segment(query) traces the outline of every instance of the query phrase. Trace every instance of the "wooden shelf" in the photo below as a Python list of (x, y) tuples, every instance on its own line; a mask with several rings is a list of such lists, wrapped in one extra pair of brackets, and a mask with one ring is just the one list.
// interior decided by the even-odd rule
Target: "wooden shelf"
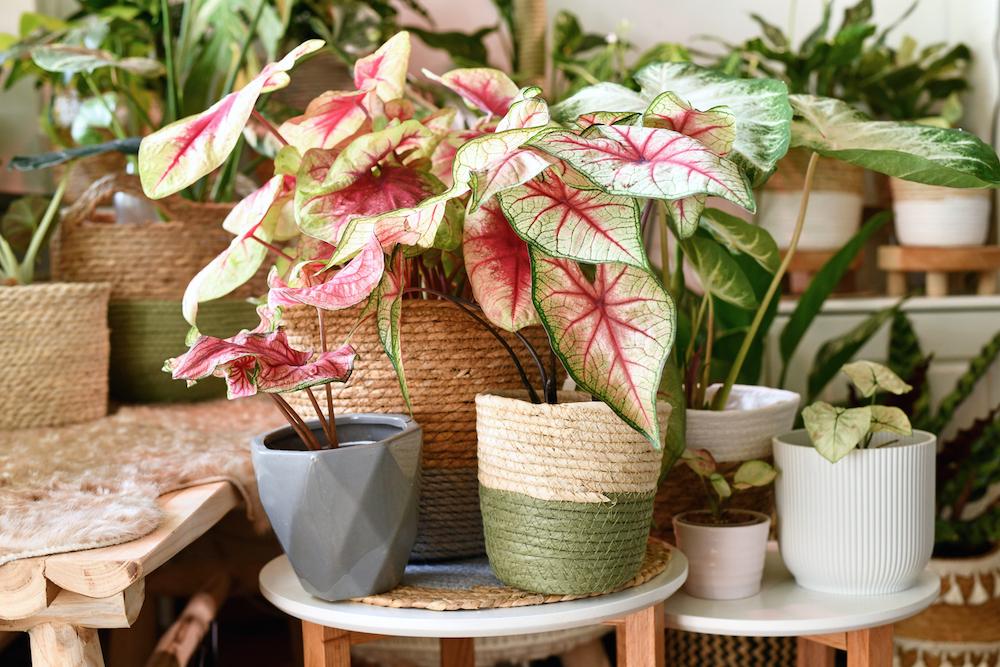
[(878, 267), (888, 273), (887, 291), (892, 296), (903, 296), (906, 292), (905, 273), (926, 273), (926, 291), (928, 296), (935, 297), (948, 295), (948, 275), (954, 273), (977, 273), (977, 294), (982, 295), (996, 294), (997, 288), (997, 278), (1000, 273), (1000, 246), (970, 246), (948, 247), (898, 246), (885, 245), (878, 248)]

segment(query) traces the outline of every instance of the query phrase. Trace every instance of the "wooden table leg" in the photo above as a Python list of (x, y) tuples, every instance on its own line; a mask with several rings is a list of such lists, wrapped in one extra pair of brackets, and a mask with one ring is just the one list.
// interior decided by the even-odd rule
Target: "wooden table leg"
[(665, 667), (665, 631), (663, 605), (661, 603), (626, 616), (616, 626), (617, 667)]
[(442, 638), (439, 640), (440, 650), (440, 663), (441, 667), (475, 667), (475, 647), (473, 638)]
[(350, 633), (340, 630), (323, 626), (309, 622), (302, 621), (304, 667), (350, 667), (351, 663), (350, 650)]
[(863, 630), (847, 632), (847, 661), (848, 667), (891, 667), (893, 660), (893, 627), (892, 624)]
[(46, 623), (31, 628), (29, 632), (32, 667), (105, 667), (97, 630), (54, 623)]
[(811, 640), (805, 637), (797, 637), (796, 667), (834, 667), (836, 651), (833, 647), (822, 644)]

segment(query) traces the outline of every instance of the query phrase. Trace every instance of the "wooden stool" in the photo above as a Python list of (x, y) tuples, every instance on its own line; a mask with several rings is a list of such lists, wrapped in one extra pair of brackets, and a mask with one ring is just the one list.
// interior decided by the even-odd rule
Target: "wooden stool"
[[(807, 288), (813, 276), (837, 253), (839, 249), (829, 250), (797, 250), (789, 265), (787, 273), (790, 294), (802, 294)], [(850, 270), (845, 277), (845, 281), (850, 281), (850, 291), (854, 290), (853, 272), (860, 268), (863, 260), (863, 252), (857, 255), (850, 265)], [(787, 251), (782, 250), (780, 255), (784, 257)]]
[(906, 273), (926, 273), (926, 296), (939, 297), (948, 295), (948, 274), (973, 272), (978, 274), (977, 293), (981, 295), (996, 294), (998, 275), (1000, 271), (1000, 246), (923, 247), (919, 246), (887, 246), (878, 248), (878, 267), (888, 273), (887, 290), (890, 296), (904, 296), (906, 292)]

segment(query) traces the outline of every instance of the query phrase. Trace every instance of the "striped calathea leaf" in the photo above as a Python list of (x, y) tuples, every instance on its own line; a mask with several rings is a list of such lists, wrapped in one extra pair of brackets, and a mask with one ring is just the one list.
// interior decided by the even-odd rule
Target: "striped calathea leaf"
[(873, 121), (868, 116), (839, 100), (809, 95), (791, 95), (790, 100), (796, 117), (792, 125), (792, 145), (814, 151), (819, 154), (903, 179), (934, 185), (963, 188), (991, 188), (1000, 186), (1000, 163), (994, 150), (973, 134), (961, 130), (891, 121)]

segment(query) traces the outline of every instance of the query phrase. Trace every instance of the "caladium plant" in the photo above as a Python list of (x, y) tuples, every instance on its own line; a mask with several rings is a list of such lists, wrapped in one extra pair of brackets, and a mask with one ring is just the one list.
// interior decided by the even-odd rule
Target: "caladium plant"
[(689, 469), (699, 477), (703, 484), (710, 517), (713, 524), (722, 525), (726, 524), (728, 506), (735, 494), (753, 488), (763, 487), (772, 483), (777, 476), (777, 471), (767, 462), (760, 460), (751, 460), (743, 462), (737, 469), (730, 474), (720, 472), (718, 464), (711, 452), (705, 449), (692, 450), (688, 449), (683, 452), (682, 459)]

